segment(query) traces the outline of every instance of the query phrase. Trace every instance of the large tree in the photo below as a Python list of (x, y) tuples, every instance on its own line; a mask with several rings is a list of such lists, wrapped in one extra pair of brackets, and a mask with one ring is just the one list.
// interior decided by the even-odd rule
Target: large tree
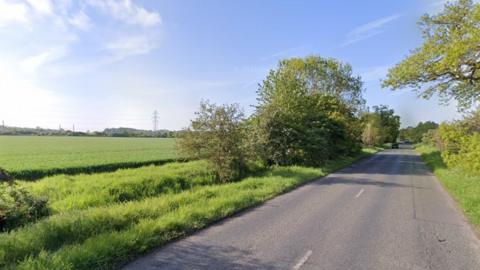
[(298, 82), (289, 81), (293, 83), (300, 83), (308, 95), (315, 93), (337, 97), (350, 107), (353, 110), (357, 112), (364, 108), (365, 102), (363, 98), (363, 83), (360, 77), (353, 75), (352, 66), (332, 58), (325, 58), (313, 55), (303, 58), (291, 58), (280, 61), (277, 69), (271, 71), (261, 86), (258, 92), (260, 105), (268, 103), (272, 96), (276, 92), (275, 85), (275, 80), (280, 76), (285, 75), (296, 78)]
[(394, 110), (389, 108), (385, 105), (378, 106), (373, 106), (374, 114), (378, 115), (380, 123), (382, 136), (384, 143), (395, 143), (399, 135), (400, 121), (400, 116), (396, 115)]
[(281, 61), (277, 69), (271, 70), (268, 76), (259, 87), (259, 104), (252, 120), (255, 148), (264, 162), (283, 165), (294, 164), (311, 164), (320, 163), (337, 155), (347, 155), (358, 150), (361, 132), (358, 126), (356, 114), (364, 104), (362, 96), (362, 83), (359, 77), (353, 76), (351, 67), (336, 60), (323, 58), (316, 56), (311, 56), (304, 58), (294, 58)]
[(480, 101), (480, 4), (475, 4), (470, 0), (461, 0), (457, 2), (446, 4), (443, 12), (436, 15), (425, 15), (420, 19), (419, 24), (423, 33), (424, 43), (418, 48), (412, 51), (411, 55), (390, 70), (387, 77), (383, 82), (383, 86), (398, 89), (412, 86), (422, 98), (429, 98), (436, 93), (445, 101), (455, 99), (458, 103), (460, 109), (468, 109), (473, 104)]

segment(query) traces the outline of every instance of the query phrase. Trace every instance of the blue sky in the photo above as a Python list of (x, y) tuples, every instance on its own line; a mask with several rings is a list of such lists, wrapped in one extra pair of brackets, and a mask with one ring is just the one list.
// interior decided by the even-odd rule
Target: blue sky
[(444, 121), (459, 117), (453, 103), (448, 106), (440, 105), (437, 99), (421, 100), (408, 90), (394, 92), (381, 89), (380, 82), (389, 68), (406, 56), (410, 50), (421, 44), (420, 33), (415, 23), (421, 14), (439, 12), (444, 1), (427, 0), (381, 1), (304, 1), (246, 0), (242, 1), (180, 0), (141, 1), (137, 0), (0, 0), (0, 119), (13, 126), (71, 127), (74, 123), (77, 130), (101, 130), (107, 127), (125, 126), (148, 129), (152, 128), (151, 114), (155, 109), (160, 112), (160, 128), (177, 129), (187, 126), (202, 98), (218, 103), (240, 103), (248, 114), (256, 100), (257, 85), (276, 64), (279, 59), (313, 54), (337, 58), (352, 65), (355, 73), (362, 76), (365, 82), (365, 97), (369, 106), (385, 104), (395, 109), (402, 118), (403, 127), (427, 120)]

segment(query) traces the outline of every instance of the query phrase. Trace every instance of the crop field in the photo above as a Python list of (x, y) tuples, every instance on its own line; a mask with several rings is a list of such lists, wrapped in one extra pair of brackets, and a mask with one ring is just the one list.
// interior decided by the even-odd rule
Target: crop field
[(74, 174), (72, 173), (109, 171), (118, 168), (137, 167), (148, 164), (160, 164), (165, 161), (178, 158), (175, 148), (175, 139), (165, 138), (123, 138), (101, 137), (83, 137), (17, 136), (0, 136), (0, 166), (19, 179), (35, 179), (45, 176), (61, 173)]
[(205, 161), (173, 162), (162, 165), (155, 165), (91, 174), (49, 176), (36, 181), (18, 181), (18, 185), (38, 197), (48, 198), (49, 215), (33, 223), (25, 223), (8, 232), (0, 233), (0, 269), (116, 269), (150, 250), (175, 239), (181, 237), (241, 210), (261, 203), (277, 195), (292, 189), (302, 183), (325, 175), (375, 151), (368, 150), (355, 157), (343, 157), (331, 162), (320, 168), (313, 168), (294, 166), (273, 168), (256, 172), (236, 182), (222, 184), (217, 182), (215, 175)]

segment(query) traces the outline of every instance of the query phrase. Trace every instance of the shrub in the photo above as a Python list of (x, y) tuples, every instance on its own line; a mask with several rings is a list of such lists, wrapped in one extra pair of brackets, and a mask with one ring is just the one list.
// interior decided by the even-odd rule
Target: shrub
[(372, 147), (376, 145), (380, 145), (383, 142), (381, 125), (380, 120), (378, 115), (374, 114), (368, 114), (364, 117), (366, 118), (365, 122), (365, 126), (362, 135), (362, 140), (363, 144), (369, 147)]
[(218, 178), (222, 182), (228, 182), (237, 179), (242, 176), (246, 169), (245, 150), (243, 146), (243, 142), (242, 121), (244, 116), (238, 105), (226, 105), (218, 106), (207, 101), (203, 101), (200, 106), (200, 110), (196, 113), (197, 117), (191, 121), (191, 126), (182, 132), (178, 145), (181, 152), (188, 156), (196, 158), (203, 158), (207, 160), (214, 170)]
[(442, 147), (442, 158), (449, 167), (456, 167), (464, 169), (466, 173), (479, 174), (480, 172), (480, 112), (479, 110), (467, 117), (463, 120), (450, 123), (444, 123), (439, 126), (439, 135), (441, 139)]
[(438, 129), (431, 129), (426, 132), (423, 135), (421, 140), (423, 144), (434, 147), (439, 148), (439, 149), (443, 147), (442, 141), (440, 137), (440, 135)]
[(0, 231), (6, 231), (22, 225), (36, 220), (44, 216), (48, 215), (49, 211), (47, 207), (47, 200), (42, 198), (37, 198), (33, 196), (24, 189), (19, 187), (15, 183), (11, 182), (9, 183), (0, 183)]

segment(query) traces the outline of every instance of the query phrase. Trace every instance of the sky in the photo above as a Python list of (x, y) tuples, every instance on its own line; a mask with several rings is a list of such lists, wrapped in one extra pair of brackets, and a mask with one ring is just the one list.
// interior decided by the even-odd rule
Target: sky
[(453, 102), (448, 105), (440, 104), (437, 99), (421, 100), (409, 89), (394, 91), (381, 88), (381, 79), (385, 78), (388, 69), (406, 57), (410, 51), (421, 44), (422, 40), (416, 22), (423, 13), (438, 13), (445, 1), (437, 0), (367, 0), (363, 1), (251, 0), (236, 1), (226, 0), (19, 0), (0, 0), (0, 120), (9, 126), (56, 128), (60, 125), (64, 128), (84, 131), (102, 130), (109, 127), (129, 127), (152, 130), (152, 114), (155, 109), (159, 112), (159, 128), (176, 130), (187, 126), (202, 99), (207, 99), (215, 103), (239, 103), (248, 115), (253, 111), (258, 85), (280, 59), (313, 55), (336, 58), (352, 65), (355, 74), (363, 77), (367, 106), (384, 104), (394, 109), (401, 117), (403, 127), (427, 120), (448, 121), (460, 117)]

